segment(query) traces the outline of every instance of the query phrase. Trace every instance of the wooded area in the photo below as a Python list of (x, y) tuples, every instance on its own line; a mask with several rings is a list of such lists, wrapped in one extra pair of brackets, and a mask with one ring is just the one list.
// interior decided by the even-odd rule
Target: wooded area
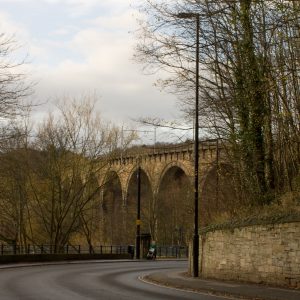
[[(53, 246), (53, 251), (58, 252), (67, 244), (79, 243), (91, 246), (99, 242), (100, 185), (98, 181), (99, 172), (107, 163), (109, 156), (119, 145), (121, 133), (120, 129), (102, 120), (95, 110), (93, 99), (87, 97), (79, 100), (66, 99), (59, 106), (59, 111), (48, 116), (36, 131), (30, 129), (28, 124), (16, 123), (6, 136), (2, 135), (2, 144), (0, 156), (0, 240), (9, 244), (16, 244), (23, 246), (30, 244), (47, 244)], [(133, 135), (127, 137), (129, 140)]]
[[(146, 72), (155, 72), (162, 69), (166, 75), (156, 84), (177, 96), (186, 122), (191, 124), (194, 116), (195, 86), (196, 23), (194, 19), (180, 19), (177, 14), (182, 12), (200, 14), (200, 131), (203, 137), (216, 138), (222, 142), (227, 154), (226, 164), (216, 166), (209, 176), (209, 184), (200, 196), (201, 226), (226, 219), (249, 215), (253, 212), (276, 209), (280, 211), (286, 208), (299, 211), (300, 201), (300, 55), (300, 1), (268, 0), (232, 0), (224, 1), (194, 0), (145, 0), (140, 8), (142, 12), (135, 59), (144, 64)], [(52, 244), (57, 251), (68, 243), (78, 242), (92, 246), (101, 241), (109, 243), (128, 243), (133, 240), (135, 234), (136, 184), (131, 184), (126, 208), (122, 207), (120, 187), (114, 178), (102, 188), (97, 177), (101, 168), (106, 164), (110, 154), (121, 146), (128, 145), (136, 137), (134, 132), (124, 139), (121, 129), (103, 120), (95, 110), (95, 101), (89, 96), (78, 99), (60, 99), (56, 112), (47, 116), (38, 128), (32, 125), (29, 112), (31, 105), (23, 101), (35, 87), (27, 81), (26, 74), (21, 71), (24, 61), (13, 63), (10, 58), (17, 45), (15, 41), (2, 34), (0, 40), (0, 241), (11, 244)], [(193, 193), (181, 169), (173, 169), (170, 176), (164, 179), (157, 199), (153, 199), (146, 175), (142, 175), (143, 219), (142, 230), (152, 233), (162, 243), (187, 243), (192, 231)], [(105, 190), (102, 201), (100, 195), (100, 188)]]
[(195, 19), (179, 19), (178, 13), (187, 13), (198, 14), (200, 19), (200, 125), (203, 135), (222, 138), (227, 149), (230, 164), (233, 168), (236, 192), (240, 204), (251, 205), (269, 204), (288, 191), (294, 191), (299, 200), (300, 128), (300, 49), (300, 1), (263, 0), (193, 1), (161, 1), (149, 0), (139, 9), (147, 17), (140, 20), (139, 41), (136, 51), (136, 60), (144, 64), (146, 73), (163, 70), (169, 75), (158, 82), (160, 86), (179, 96), (181, 106), (187, 119), (192, 121), (194, 113), (196, 23)]

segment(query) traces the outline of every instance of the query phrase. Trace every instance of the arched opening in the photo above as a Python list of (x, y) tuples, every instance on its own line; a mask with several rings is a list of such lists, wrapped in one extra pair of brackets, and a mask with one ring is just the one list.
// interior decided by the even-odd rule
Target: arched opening
[(158, 194), (157, 209), (157, 243), (164, 245), (187, 245), (192, 236), (194, 208), (193, 203), (193, 192), (191, 183), (188, 177), (182, 169), (176, 166), (171, 166), (164, 175), (160, 183)]
[(101, 240), (103, 244), (115, 245), (124, 243), (123, 234), (122, 235), (124, 224), (123, 216), (122, 193), (121, 182), (116, 172), (110, 172), (107, 176), (106, 181), (102, 189), (102, 202), (101, 206), (102, 214), (102, 229)]
[[(150, 233), (153, 238), (155, 221), (154, 218), (154, 207), (153, 194), (150, 181), (147, 175), (144, 170), (141, 170), (141, 234), (146, 233)], [(138, 190), (137, 183), (137, 169), (132, 175), (129, 181), (128, 188), (126, 206), (125, 208), (126, 212), (125, 225), (125, 229), (123, 234), (126, 235), (126, 240), (128, 244), (135, 244), (136, 232), (137, 206), (137, 194)]]
[(201, 195), (200, 208), (200, 222), (201, 226), (205, 226), (209, 224), (228, 219), (228, 215), (232, 215), (237, 204), (238, 199), (235, 192), (234, 184), (233, 180), (234, 178), (233, 174), (233, 170), (231, 166), (227, 164), (220, 164), (219, 166), (215, 166), (211, 168), (205, 177), (202, 187)]
[(95, 246), (101, 244), (100, 236), (101, 238), (101, 224), (102, 218), (101, 211), (99, 208), (101, 205), (101, 196), (98, 179), (95, 174), (90, 174), (84, 181), (84, 185), (81, 187), (85, 189), (84, 190), (85, 203), (84, 208), (81, 209), (80, 214), (80, 224), (79, 228), (78, 233), (76, 233), (74, 241), (71, 243), (77, 243), (88, 246), (93, 252)]

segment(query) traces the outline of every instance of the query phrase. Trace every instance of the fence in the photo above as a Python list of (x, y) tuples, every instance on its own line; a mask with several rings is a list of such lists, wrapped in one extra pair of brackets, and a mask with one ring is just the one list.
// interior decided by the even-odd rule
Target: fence
[(64, 254), (121, 254), (128, 253), (127, 246), (114, 245), (108, 246), (99, 246), (89, 247), (78, 245), (66, 245), (62, 247), (58, 248), (53, 245), (42, 244), (40, 245), (31, 245), (29, 244), (25, 246), (13, 245), (8, 245), (2, 244), (0, 248), (0, 255), (7, 255), (30, 254), (53, 254), (57, 253)]
[(188, 247), (180, 246), (158, 246), (157, 249), (157, 257), (162, 258), (187, 258), (188, 256)]
[[(31, 245), (29, 244), (25, 246), (1, 244), (0, 249), (0, 255), (8, 255), (31, 254), (31, 255), (38, 254), (54, 254), (58, 253), (63, 254), (120, 254), (133, 253), (134, 249), (134, 246), (124, 245), (113, 245), (107, 246), (103, 245), (90, 247), (79, 245), (66, 245), (62, 247), (58, 248), (53, 245), (42, 244), (40, 245)], [(188, 248), (181, 246), (157, 246), (157, 258), (188, 258)]]

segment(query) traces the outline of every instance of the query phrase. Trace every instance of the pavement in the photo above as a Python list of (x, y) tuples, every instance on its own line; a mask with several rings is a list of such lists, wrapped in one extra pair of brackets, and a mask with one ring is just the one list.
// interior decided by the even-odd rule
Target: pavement
[(147, 275), (142, 278), (143, 281), (174, 288), (187, 290), (195, 292), (205, 293), (232, 299), (271, 300), (300, 300), (300, 290), (292, 289), (288, 289), (258, 284), (253, 284), (236, 282), (224, 281), (209, 280), (198, 278), (194, 278), (185, 273), (177, 271), (169, 271), (165, 272), (158, 272)]

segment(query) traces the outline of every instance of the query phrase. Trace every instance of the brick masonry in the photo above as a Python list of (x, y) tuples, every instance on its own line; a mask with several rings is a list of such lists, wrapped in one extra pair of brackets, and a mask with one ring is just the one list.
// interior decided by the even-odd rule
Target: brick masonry
[(199, 269), (203, 277), (220, 279), (225, 280), (235, 280), (271, 284), (296, 288), (300, 288), (300, 222), (289, 223), (269, 225), (259, 225), (233, 229), (234, 230), (220, 230), (206, 233), (200, 237), (200, 246)]

